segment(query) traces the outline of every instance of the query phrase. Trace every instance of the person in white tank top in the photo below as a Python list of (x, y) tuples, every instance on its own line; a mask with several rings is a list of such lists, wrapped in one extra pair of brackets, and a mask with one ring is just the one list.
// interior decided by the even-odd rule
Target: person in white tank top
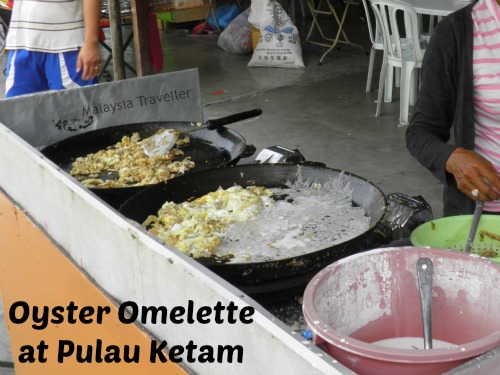
[(48, 90), (55, 90), (79, 87), (97, 83), (96, 78), (99, 72), (101, 59), (99, 45), (100, 0), (53, 0), (49, 2), (41, 0), (15, 0), (6, 41), (6, 48), (9, 52), (6, 74), (6, 98)]

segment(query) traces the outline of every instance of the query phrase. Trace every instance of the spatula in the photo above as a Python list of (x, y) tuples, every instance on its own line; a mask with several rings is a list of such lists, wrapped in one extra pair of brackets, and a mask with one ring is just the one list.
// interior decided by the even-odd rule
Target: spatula
[[(176, 140), (175, 136), (169, 129), (165, 129), (164, 131), (150, 137), (143, 143), (142, 147), (145, 154), (151, 157), (162, 155), (166, 153), (175, 145)], [(214, 130), (224, 127), (222, 126), (258, 116), (263, 112), (260, 108), (251, 110), (239, 113), (216, 119), (207, 120), (205, 123), (187, 130), (181, 130), (179, 134), (183, 135), (203, 129)]]

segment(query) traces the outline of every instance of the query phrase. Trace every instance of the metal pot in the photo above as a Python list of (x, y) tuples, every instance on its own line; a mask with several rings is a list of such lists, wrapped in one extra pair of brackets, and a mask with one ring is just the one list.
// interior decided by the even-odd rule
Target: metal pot
[[(245, 139), (236, 131), (221, 126), (257, 116), (261, 113), (260, 109), (236, 114), (220, 119), (211, 120), (217, 130), (201, 129), (189, 134), (190, 143), (182, 148), (186, 157), (189, 156), (195, 163), (194, 171), (200, 171), (222, 166), (235, 164), (242, 158), (251, 156), (255, 151), (255, 146), (247, 145)], [(164, 128), (170, 128), (182, 131), (192, 128), (191, 122), (150, 122), (148, 123), (137, 123), (111, 127), (96, 130), (76, 135), (46, 147), (40, 151), (62, 169), (69, 173), (75, 158), (99, 151), (119, 142), (125, 134), (129, 136), (136, 132), (143, 138), (151, 136), (158, 130)], [(92, 188), (91, 191), (113, 207), (118, 209), (121, 203), (135, 194), (147, 188), (149, 186), (139, 186), (137, 187), (129, 187), (106, 189)], [(221, 125), (220, 120), (224, 120)]]
[[(288, 291), (294, 293), (308, 282), (317, 271), (336, 260), (368, 248), (372, 248), (388, 241), (388, 235), (382, 221), (387, 209), (387, 202), (383, 193), (377, 186), (354, 174), (344, 173), (349, 178), (353, 193), (353, 203), (365, 210), (366, 216), (370, 217), (369, 229), (362, 234), (346, 242), (300, 256), (255, 263), (223, 263), (213, 259), (200, 259), (199, 261), (213, 271), (250, 295), (258, 295)], [(119, 210), (124, 216), (141, 224), (148, 216), (157, 214), (158, 210), (166, 201), (183, 202), (193, 197), (199, 197), (219, 188), (227, 188), (236, 184), (246, 187), (251, 185), (264, 186), (268, 188), (285, 188), (287, 181), (293, 182), (297, 180), (299, 168), (302, 178), (324, 183), (338, 176), (342, 171), (307, 163), (305, 164), (265, 164), (239, 165), (214, 169), (185, 175), (154, 186), (135, 195), (126, 201)]]

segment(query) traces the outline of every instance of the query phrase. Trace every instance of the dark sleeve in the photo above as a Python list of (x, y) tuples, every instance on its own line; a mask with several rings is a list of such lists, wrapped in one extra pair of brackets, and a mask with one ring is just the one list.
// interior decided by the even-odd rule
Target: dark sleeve
[(445, 18), (435, 30), (425, 52), (421, 72), (421, 81), (420, 90), (415, 107), (406, 132), (406, 145), (410, 153), (425, 167), (444, 183), (448, 185), (454, 181), (445, 170), (446, 161), (456, 147), (447, 143), (450, 139), (450, 130), (454, 120), (457, 97), (457, 67), (460, 62), (457, 59), (459, 47), (458, 47), (452, 22)]

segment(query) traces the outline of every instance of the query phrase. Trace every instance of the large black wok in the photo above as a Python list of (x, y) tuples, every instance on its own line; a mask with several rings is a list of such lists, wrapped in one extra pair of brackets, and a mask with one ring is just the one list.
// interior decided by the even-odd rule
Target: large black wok
[[(162, 128), (169, 128), (181, 130), (193, 129), (191, 123), (185, 122), (150, 122), (146, 123), (137, 123), (104, 128), (76, 135), (53, 144), (41, 150), (44, 155), (69, 174), (72, 168), (72, 164), (76, 158), (104, 149), (119, 142), (125, 135), (130, 136), (137, 131), (142, 138), (149, 137)], [(201, 171), (221, 166), (236, 164), (240, 158), (251, 156), (255, 151), (255, 147), (247, 145), (245, 140), (239, 133), (234, 130), (219, 126), (216, 130), (202, 129), (189, 133), (190, 143), (180, 148), (185, 152), (184, 157), (189, 156), (195, 163), (194, 171)], [(127, 199), (146, 188), (144, 185), (137, 187), (109, 188), (95, 188), (89, 189), (102, 199), (116, 209)], [(219, 120), (230, 120), (222, 121), (223, 125), (260, 115), (260, 109), (235, 114), (221, 119), (208, 120), (209, 122), (220, 126)]]
[[(271, 293), (288, 291), (293, 292), (302, 287), (321, 269), (340, 258), (386, 243), (388, 234), (381, 222), (387, 208), (385, 196), (377, 186), (356, 175), (346, 173), (354, 190), (353, 197), (354, 205), (362, 207), (370, 218), (370, 227), (366, 232), (346, 242), (300, 256), (257, 263), (225, 263), (212, 259), (200, 259), (201, 263), (242, 290), (251, 295), (262, 295)], [(252, 164), (226, 167), (184, 175), (147, 189), (128, 199), (120, 208), (120, 214), (141, 224), (150, 215), (156, 215), (158, 210), (166, 201), (183, 202), (193, 197), (199, 197), (220, 187), (225, 188), (238, 184), (242, 186), (257, 185), (272, 188), (286, 188), (285, 181), (297, 182), (297, 174), (300, 168), (302, 177), (319, 182), (327, 182), (330, 178), (338, 176), (342, 171), (309, 164), (298, 165), (294, 164)]]

